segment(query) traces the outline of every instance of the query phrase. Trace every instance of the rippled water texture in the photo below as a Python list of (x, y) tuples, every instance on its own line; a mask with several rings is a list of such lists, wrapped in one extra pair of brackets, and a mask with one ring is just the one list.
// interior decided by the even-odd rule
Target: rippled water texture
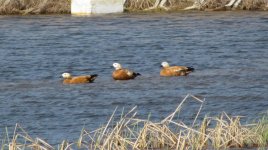
[[(55, 144), (64, 139), (74, 140), (78, 138), (83, 126), (92, 130), (106, 122), (116, 107), (120, 110), (130, 108), (137, 105), (140, 118), (146, 118), (151, 111), (151, 119), (158, 120), (163, 118), (174, 110), (184, 96), (190, 93), (206, 99), (202, 113), (216, 115), (224, 111), (233, 115), (242, 115), (253, 118), (267, 111), (268, 107), (268, 21), (267, 12), (188, 12), (184, 13), (124, 14), (84, 17), (78, 17), (66, 15), (56, 16), (0, 16), (0, 115), (0, 130), (2, 134), (7, 126), (10, 130), (19, 122), (33, 137), (38, 136)], [(196, 68), (195, 72), (186, 77), (170, 78), (159, 77), (160, 61), (167, 61), (173, 64), (191, 66)], [(96, 73), (100, 74), (95, 83), (83, 85), (62, 85), (61, 76), (62, 72), (69, 72), (75, 75)], [(131, 68), (143, 75), (132, 81), (114, 81), (111, 76), (113, 62), (120, 62), (124, 67)], [(183, 120), (189, 120), (198, 109), (200, 104), (193, 100), (189, 100), (181, 113)]]

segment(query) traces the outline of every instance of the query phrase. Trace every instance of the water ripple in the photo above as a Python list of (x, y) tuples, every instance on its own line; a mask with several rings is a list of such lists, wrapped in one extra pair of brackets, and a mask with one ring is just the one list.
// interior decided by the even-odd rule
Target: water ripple
[[(1, 100), (0, 111), (0, 129), (15, 127), (15, 123), (20, 123), (31, 134), (45, 139), (52, 143), (56, 143), (64, 139), (76, 140), (83, 126), (93, 129), (106, 122), (115, 108), (127, 110), (138, 105), (138, 116), (146, 119), (151, 112), (151, 119), (160, 120), (173, 111), (187, 93), (191, 93), (198, 96), (206, 98), (203, 115), (208, 113), (212, 115), (217, 115), (223, 111), (233, 115), (242, 115), (253, 118), (267, 110), (268, 68), (268, 31), (267, 16), (266, 12), (194, 12), (190, 13), (123, 14), (113, 15), (104, 15), (88, 17), (73, 17), (69, 15), (53, 16), (48, 15), (38, 16), (0, 16), (0, 62), (1, 66), (0, 79), (0, 96)], [(159, 66), (162, 61), (168, 61), (172, 64), (186, 65), (195, 67), (196, 71), (186, 77), (174, 78), (159, 78)], [(114, 61), (143, 74), (134, 81), (113, 81), (110, 74), (113, 70), (111, 66)], [(60, 75), (64, 72), (69, 72), (75, 75), (96, 73), (100, 75), (93, 84), (79, 85), (62, 85)], [(198, 110), (199, 104), (192, 100), (188, 100), (182, 112), (181, 116), (184, 121), (189, 122), (193, 117), (194, 112)]]

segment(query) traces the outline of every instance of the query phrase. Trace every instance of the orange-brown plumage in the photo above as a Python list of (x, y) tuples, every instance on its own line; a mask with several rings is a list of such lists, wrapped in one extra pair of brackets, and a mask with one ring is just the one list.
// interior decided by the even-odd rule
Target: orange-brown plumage
[(136, 73), (132, 71), (127, 69), (123, 69), (120, 64), (116, 63), (114, 63), (113, 66), (114, 66), (116, 70), (112, 73), (112, 76), (114, 80), (128, 80), (133, 79), (141, 74), (137, 73)]
[(90, 83), (94, 81), (98, 75), (97, 74), (85, 76), (80, 76), (72, 77), (69, 73), (65, 73), (62, 75), (64, 79), (63, 82), (65, 84), (77, 84)]
[(170, 65), (166, 62), (164, 62), (161, 64), (163, 68), (162, 68), (160, 72), (160, 76), (167, 76), (165, 77), (172, 76), (186, 76), (190, 73), (194, 71), (194, 68), (190, 67), (182, 66), (168, 66)]

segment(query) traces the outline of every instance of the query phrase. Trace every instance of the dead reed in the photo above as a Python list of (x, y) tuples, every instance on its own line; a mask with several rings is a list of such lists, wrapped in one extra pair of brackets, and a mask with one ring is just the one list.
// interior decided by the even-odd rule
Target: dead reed
[[(124, 6), (126, 10), (134, 11), (145, 10), (153, 10), (150, 8), (157, 9), (160, 8), (155, 6), (159, 4), (157, 3), (162, 3), (160, 2), (164, 0), (126, 0)], [(165, 6), (168, 7), (168, 10), (181, 9), (182, 9), (189, 6), (193, 4), (193, 0), (167, 0), (164, 3)]]
[[(231, 1), (229, 0), (130, 0), (126, 0), (125, 4), (125, 8), (128, 10), (132, 11), (139, 10), (152, 10), (149, 8), (152, 8), (157, 9), (161, 7), (154, 7), (159, 3), (163, 1), (165, 1), (164, 6), (168, 9), (163, 9), (166, 10), (178, 10), (183, 9), (190, 6), (194, 4), (194, 2), (196, 3), (200, 2), (200, 10), (204, 10), (208, 9), (213, 10), (227, 10), (225, 9), (218, 9), (221, 8), (225, 8), (225, 4), (226, 5)], [(268, 8), (268, 1), (266, 0), (242, 0), (236, 9), (247, 10), (267, 10)]]
[(206, 0), (204, 4), (203, 4), (201, 9), (212, 9), (224, 7), (230, 0)]
[(64, 13), (70, 13), (70, 4), (71, 4), (70, 0), (0, 0), (0, 15), (11, 14), (48, 14), (55, 13), (59, 14)]
[[(179, 105), (176, 110), (161, 121), (157, 122), (153, 122), (147, 119), (144, 120), (136, 118), (136, 107), (126, 113), (122, 113), (121, 117), (117, 122), (115, 117), (116, 109), (105, 126), (103, 126), (96, 130), (90, 132), (84, 129), (82, 130), (81, 135), (78, 141), (78, 146), (81, 148), (102, 150), (107, 149), (182, 149), (180, 150), (188, 149), (195, 149), (199, 150), (206, 149), (222, 149), (235, 148), (262, 147), (268, 144), (262, 133), (268, 129), (266, 124), (260, 122), (255, 124), (250, 124), (242, 125), (239, 116), (231, 117), (225, 113), (223, 113), (218, 117), (205, 117), (201, 123), (197, 123), (197, 119), (199, 116), (204, 100), (201, 100), (191, 95), (187, 95)], [(200, 104), (200, 109), (196, 112), (196, 116), (191, 125), (187, 125), (180, 121), (176, 117), (181, 111), (183, 103), (190, 97), (199, 102)]]
[(153, 6), (155, 2), (155, 0), (126, 0), (125, 5), (124, 3), (124, 7), (128, 10), (143, 10)]
[(249, 10), (258, 10), (262, 9), (263, 10), (267, 10), (268, 6), (268, 0), (244, 0), (241, 2), (240, 9)]
[[(200, 116), (204, 101), (192, 95), (187, 95), (173, 112), (161, 121), (155, 122), (148, 119), (140, 119), (136, 117), (137, 114), (136, 107), (125, 113), (121, 112), (121, 117), (116, 117), (117, 108), (113, 113), (107, 123), (94, 131), (89, 131), (83, 128), (78, 141), (70, 143), (63, 141), (56, 149), (40, 138), (31, 138), (26, 131), (17, 124), (11, 139), (9, 139), (9, 133), (2, 141), (2, 146), (1, 150), (7, 149), (12, 150), (22, 150), (26, 149), (43, 150), (51, 150), (55, 149), (62, 150), (83, 149), (98, 150), (124, 150), (133, 149), (137, 150), (152, 149), (174, 149), (181, 150), (194, 149), (198, 150), (209, 149), (220, 149), (243, 148), (256, 148), (267, 147), (268, 141), (268, 121), (267, 117), (255, 123), (242, 125), (241, 122), (241, 116), (236, 116), (232, 117), (223, 112), (219, 117), (204, 117), (202, 121), (197, 121)], [(181, 121), (178, 115), (182, 111), (183, 105), (189, 99), (197, 101), (200, 105), (199, 109), (193, 114), (196, 114), (192, 122), (187, 124)]]
[[(71, 0), (0, 0), (0, 15), (13, 14), (64, 14), (69, 14), (71, 9)], [(195, 1), (203, 1), (202, 6), (201, 4), (200, 10), (211, 9), (222, 10), (226, 10), (217, 8), (223, 8), (231, 0), (173, 0), (125, 0), (124, 7), (126, 11), (134, 11), (149, 10), (161, 8), (165, 10), (181, 10), (194, 4)], [(268, 10), (268, 0), (243, 0), (236, 9), (249, 10)]]
[[(237, 8), (234, 9), (243, 10), (266, 10), (268, 5), (268, 1), (266, 0), (242, 0), (239, 4)], [(211, 9), (225, 8), (226, 4), (228, 4), (230, 0), (206, 0), (204, 4), (203, 4), (201, 9)], [(220, 9), (222, 10), (224, 9)]]

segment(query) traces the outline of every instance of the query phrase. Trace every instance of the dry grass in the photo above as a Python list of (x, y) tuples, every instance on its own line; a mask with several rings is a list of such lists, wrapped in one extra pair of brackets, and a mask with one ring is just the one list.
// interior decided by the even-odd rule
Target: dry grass
[[(195, 149), (199, 150), (206, 149), (220, 149), (235, 148), (258, 147), (264, 146), (268, 143), (264, 140), (262, 133), (265, 129), (264, 125), (260, 123), (252, 124), (242, 125), (239, 116), (235, 117), (231, 117), (224, 113), (218, 117), (205, 117), (201, 123), (196, 122), (202, 107), (203, 101), (195, 97), (188, 95), (180, 104), (174, 112), (161, 121), (157, 122), (153, 122), (149, 120), (145, 120), (136, 118), (136, 107), (127, 113), (122, 115), (122, 116), (117, 122), (114, 116), (115, 112), (113, 114), (106, 125), (96, 130), (90, 132), (84, 129), (82, 130), (81, 135), (78, 141), (78, 146), (81, 148), (102, 150), (121, 149), (182, 149), (180, 150), (189, 149)], [(200, 103), (200, 108), (196, 114), (196, 116), (191, 125), (187, 125), (180, 121), (176, 117), (181, 110), (183, 104), (190, 96)]]
[(264, 10), (268, 8), (268, 0), (243, 0), (240, 6), (241, 9), (248, 10), (260, 10), (260, 9)]
[[(77, 142), (69, 143), (65, 140), (58, 146), (57, 150), (85, 149), (95, 150), (124, 150), (133, 149), (137, 150), (152, 149), (175, 149), (182, 150), (193, 149), (197, 150), (210, 149), (250, 148), (263, 147), (267, 147), (268, 137), (268, 123), (267, 118), (265, 118), (256, 123), (242, 125), (240, 116), (231, 117), (224, 112), (218, 117), (204, 117), (203, 121), (197, 121), (202, 108), (204, 100), (199, 99), (191, 95), (187, 95), (173, 112), (161, 121), (157, 122), (150, 121), (149, 119), (138, 119), (137, 116), (136, 107), (132, 108), (128, 113), (121, 113), (121, 117), (116, 117), (117, 108), (113, 113), (107, 123), (103, 126), (93, 131), (82, 129), (80, 137)], [(44, 141), (39, 138), (31, 138), (24, 129), (17, 124), (12, 138), (13, 139), (5, 138), (2, 143), (2, 150), (6, 149), (13, 150), (29, 149), (40, 150), (47, 150), (56, 149)], [(197, 101), (200, 105), (199, 109), (195, 112), (196, 115), (191, 124), (187, 125), (181, 121), (178, 115), (182, 110), (184, 103), (190, 99)], [(7, 137), (9, 137), (8, 132), (7, 133)]]
[[(150, 8), (154, 6), (154, 5), (157, 0), (126, 0), (125, 4), (124, 6), (126, 10), (134, 11), (141, 10), (148, 10), (148, 8)], [(168, 0), (166, 4), (165, 5), (171, 10), (178, 9), (182, 9), (189, 6), (193, 4), (193, 1), (191, 0)]]
[(7, 14), (43, 14), (58, 13), (56, 14), (65, 13), (70, 13), (70, 4), (71, 4), (70, 0), (0, 0), (0, 14), (4, 15)]
[(213, 9), (221, 7), (223, 7), (231, 0), (206, 0), (205, 4), (204, 4), (202, 9)]
[[(238, 9), (249, 10), (267, 10), (268, 8), (268, 0), (242, 0), (241, 4), (239, 5)], [(145, 10), (153, 6), (156, 1), (157, 0), (126, 0), (125, 7), (126, 9), (131, 10)], [(193, 0), (168, 0), (168, 2), (166, 5), (169, 9), (170, 10), (184, 9), (185, 8), (192, 5), (193, 4)], [(225, 5), (228, 4), (230, 0), (205, 0), (204, 4), (202, 4), (201, 10), (209, 9), (213, 9), (224, 8)], [(223, 10), (225, 9), (221, 9), (219, 10)]]
[[(71, 9), (71, 0), (0, 0), (0, 15), (11, 14), (49, 14), (54, 13), (58, 14), (67, 13), (69, 14)], [(154, 6), (156, 0), (126, 0), (124, 6), (126, 11), (135, 11), (146, 10)], [(248, 10), (268, 10), (268, 0), (243, 0), (241, 4), (239, 5), (239, 9)], [(193, 0), (168, 0), (165, 6), (170, 9), (167, 9), (172, 11), (177, 10), (181, 10), (193, 4)], [(201, 9), (211, 9), (223, 8), (230, 0), (206, 0)], [(220, 9), (218, 10), (224, 10)]]
[(12, 138), (12, 139), (7, 138), (9, 137), (8, 131), (7, 133), (7, 137), (2, 141), (6, 141), (7, 143), (6, 145), (5, 142), (2, 142), (2, 147), (1, 149), (3, 150), (7, 148), (9, 149), (7, 150), (11, 150), (28, 149), (40, 149), (38, 150), (45, 149), (54, 149), (53, 147), (43, 140), (39, 138), (36, 138), (34, 139), (28, 135), (28, 134), (20, 125), (16, 124)]
[(129, 10), (143, 10), (153, 6), (155, 2), (155, 0), (126, 0), (125, 4), (124, 5), (125, 8)]
[[(242, 0), (241, 2), (236, 9), (245, 10), (267, 10), (268, 2), (268, 0)], [(205, 9), (214, 10), (226, 10), (229, 8), (225, 8), (225, 5), (229, 3), (230, 0), (205, 0), (205, 2), (206, 3), (202, 4), (201, 10), (207, 10)]]

